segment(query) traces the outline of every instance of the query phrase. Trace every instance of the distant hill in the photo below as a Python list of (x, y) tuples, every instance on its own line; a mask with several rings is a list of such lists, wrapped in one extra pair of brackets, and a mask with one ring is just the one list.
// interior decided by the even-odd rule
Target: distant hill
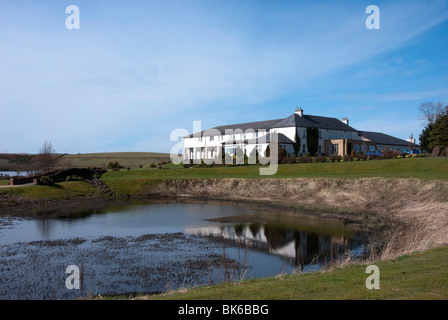
[(170, 161), (170, 153), (139, 152), (108, 152), (104, 153), (94, 153), (72, 154), (61, 155), (57, 165), (63, 168), (74, 167), (101, 167), (106, 168), (109, 162), (118, 161), (119, 164), (125, 167), (135, 168), (140, 166), (146, 166), (152, 163), (158, 163), (166, 161)]

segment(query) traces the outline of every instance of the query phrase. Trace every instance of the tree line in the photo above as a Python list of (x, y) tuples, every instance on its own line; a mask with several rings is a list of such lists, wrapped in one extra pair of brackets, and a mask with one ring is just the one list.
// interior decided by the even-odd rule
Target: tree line
[(439, 155), (441, 151), (447, 153), (448, 147), (448, 105), (440, 101), (438, 102), (423, 102), (418, 108), (420, 115), (419, 119), (423, 121), (425, 127), (419, 137), (421, 149), (427, 152), (431, 152), (436, 155)]
[(35, 173), (45, 173), (49, 172), (54, 169), (58, 158), (56, 151), (53, 145), (50, 141), (45, 141), (39, 149), (38, 154), (33, 155), (27, 154), (0, 154), (0, 158), (8, 160), (12, 165), (13, 170), (18, 174), (22, 172), (27, 172), (28, 175)]

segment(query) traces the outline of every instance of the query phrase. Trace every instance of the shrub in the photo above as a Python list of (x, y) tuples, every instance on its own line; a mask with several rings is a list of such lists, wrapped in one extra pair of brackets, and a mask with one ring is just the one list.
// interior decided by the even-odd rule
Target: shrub
[(120, 171), (120, 168), (113, 168), (112, 171)]
[(315, 158), (315, 162), (318, 163), (325, 163), (327, 160), (328, 159), (324, 156), (316, 156)]
[(47, 176), (42, 176), (39, 180), (39, 184), (44, 185), (46, 185), (51, 186), (49, 185), (54, 185), (54, 180), (51, 178)]
[(139, 168), (142, 168), (143, 166), (144, 165), (139, 165)]
[(441, 156), (447, 157), (448, 156), (448, 152), (446, 149), (441, 151)]
[(114, 162), (110, 161), (112, 162), (109, 162), (107, 168), (110, 169), (119, 168), (121, 167), (119, 163), (115, 160)]
[(151, 163), (150, 167), (153, 168), (157, 167), (158, 166), (154, 163)]
[(359, 161), (364, 161), (368, 159), (367, 155), (366, 155), (362, 153), (359, 153), (357, 157)]
[(341, 156), (337, 155), (334, 155), (330, 156), (330, 162), (337, 162), (341, 160), (342, 158)]
[(297, 162), (300, 163), (312, 163), (312, 157), (308, 156), (302, 157), (304, 156), (301, 156), (297, 158)]
[(127, 167), (127, 170), (131, 170), (131, 168), (129, 167)]
[(434, 147), (432, 151), (432, 155), (435, 156), (439, 156), (440, 154), (440, 148), (438, 147)]

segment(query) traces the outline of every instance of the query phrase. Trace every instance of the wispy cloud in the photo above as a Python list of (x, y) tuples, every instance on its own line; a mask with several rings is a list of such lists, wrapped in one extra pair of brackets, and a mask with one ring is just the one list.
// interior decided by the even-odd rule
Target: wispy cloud
[[(425, 33), (448, 20), (448, 5), (443, 1), (434, 1), (430, 6), (422, 2), (394, 1), (381, 4), (381, 29), (372, 31), (364, 27), (366, 1), (330, 1), (317, 3), (290, 1), (273, 2), (257, 1), (179, 1), (118, 3), (79, 1), (82, 22), (80, 31), (64, 30), (65, 7), (56, 8), (51, 2), (43, 2), (41, 10), (32, 2), (8, 2), (9, 17), (3, 13), (0, 28), (7, 31), (0, 43), (0, 94), (2, 113), (8, 119), (19, 119), (34, 128), (39, 134), (27, 132), (11, 135), (14, 124), (6, 123), (0, 130), (1, 137), (6, 136), (3, 149), (32, 152), (37, 139), (55, 139), (60, 147), (83, 152), (102, 148), (122, 150), (144, 146), (153, 139), (153, 146), (170, 148), (169, 132), (177, 126), (189, 127), (193, 118), (217, 125), (217, 121), (239, 122), (265, 114), (273, 118), (292, 111), (290, 104), (301, 103), (301, 97), (312, 94), (321, 114), (326, 115), (335, 109), (344, 107), (343, 99), (385, 102), (416, 100), (446, 94), (447, 87), (440, 85), (432, 89), (412, 87), (406, 91), (392, 73), (393, 67), (384, 63), (388, 61), (405, 68), (409, 60), (422, 65), (433, 63), (426, 57), (406, 57), (406, 47), (417, 41), (424, 41)], [(388, 90), (363, 83), (367, 79), (388, 76)]]

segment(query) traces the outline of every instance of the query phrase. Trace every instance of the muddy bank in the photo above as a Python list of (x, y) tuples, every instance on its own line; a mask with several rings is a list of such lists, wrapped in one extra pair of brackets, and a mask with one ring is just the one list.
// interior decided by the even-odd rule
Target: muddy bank
[(93, 213), (111, 204), (112, 200), (111, 198), (99, 197), (85, 197), (73, 199), (60, 199), (56, 200), (44, 199), (38, 199), (13, 195), (5, 194), (0, 196), (0, 216), (10, 216), (28, 218), (56, 217), (69, 215), (73, 213), (81, 213), (85, 210), (85, 213)]

